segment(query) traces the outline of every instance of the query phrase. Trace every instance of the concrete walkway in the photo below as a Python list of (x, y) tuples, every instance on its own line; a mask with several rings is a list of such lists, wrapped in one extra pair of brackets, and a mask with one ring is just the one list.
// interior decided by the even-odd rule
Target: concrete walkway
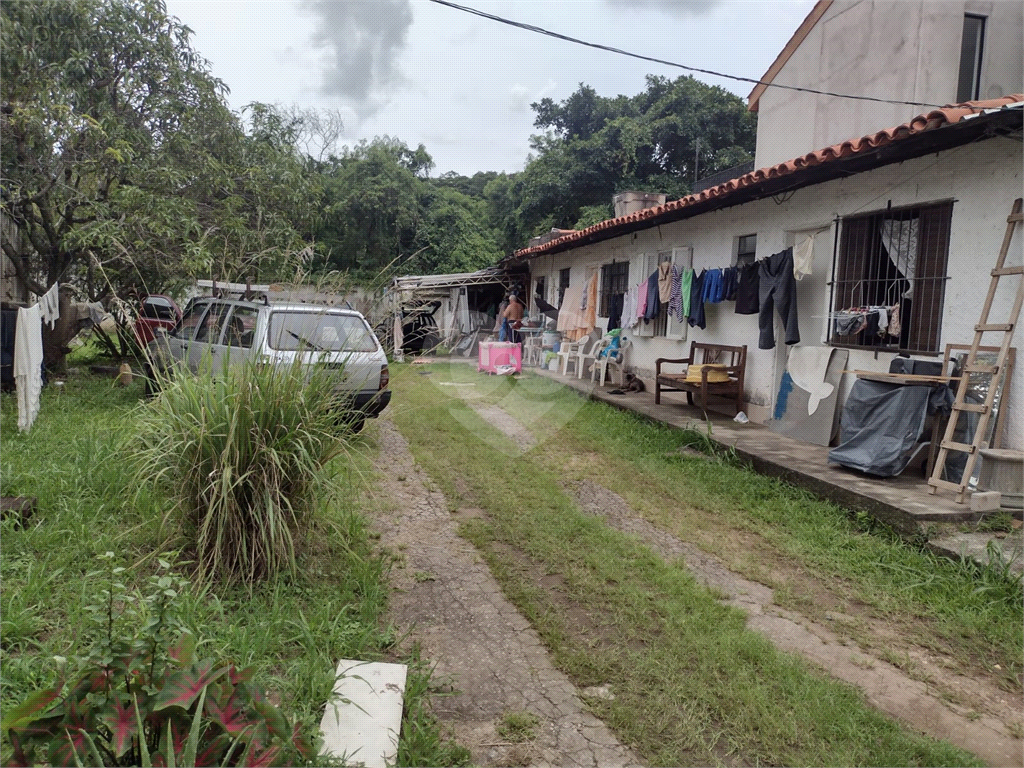
[[(433, 713), (454, 731), (458, 741), (471, 750), (473, 766), (527, 765), (584, 768), (643, 765), (639, 758), (591, 712), (585, 700), (588, 690), (581, 691), (555, 666), (538, 634), (507, 598), (474, 547), (458, 535), (459, 524), (483, 514), (478, 508), (453, 508), (414, 461), (404, 437), (386, 417), (379, 424), (381, 494), (394, 508), (382, 510), (375, 523), (383, 544), (401, 557), (393, 572), (389, 614), (404, 638), (419, 644), (424, 658), (431, 660), (436, 681), (449, 680), (455, 689), (435, 702)], [(504, 716), (526, 713), (536, 718), (536, 730), (523, 742), (500, 735)]]
[(965, 533), (958, 530), (959, 524), (980, 518), (965, 504), (958, 504), (947, 494), (930, 495), (926, 479), (907, 475), (894, 478), (878, 478), (827, 463), (827, 448), (777, 434), (756, 423), (738, 424), (730, 417), (715, 413), (706, 414), (686, 404), (685, 395), (663, 392), (661, 405), (655, 405), (653, 392), (608, 394), (615, 386), (598, 387), (588, 379), (576, 379), (543, 369), (527, 369), (541, 376), (558, 381), (588, 397), (637, 414), (654, 421), (685, 429), (690, 428), (706, 433), (710, 421), (712, 439), (724, 447), (730, 448), (762, 474), (778, 477), (845, 507), (867, 513), (908, 535), (930, 534), (928, 546), (937, 553), (954, 558), (966, 555), (982, 563), (987, 562), (990, 542), (1000, 550), (1015, 572), (1024, 572), (1024, 530), (1018, 526), (1010, 534)]

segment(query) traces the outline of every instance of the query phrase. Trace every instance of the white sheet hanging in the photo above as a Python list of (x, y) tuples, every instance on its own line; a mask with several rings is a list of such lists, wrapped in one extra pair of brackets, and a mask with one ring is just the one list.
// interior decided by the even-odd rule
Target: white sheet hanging
[(801, 280), (806, 276), (812, 273), (813, 256), (815, 233), (802, 233), (797, 235), (793, 253), (794, 263), (794, 276), (797, 281)]
[(40, 311), (41, 320), (47, 322), (52, 330), (55, 322), (60, 317), (59, 302), (59, 283), (56, 283), (40, 298), (38, 306)]
[(42, 325), (40, 306), (38, 304), (28, 308), (19, 308), (18, 313), (13, 362), (14, 373), (18, 398), (18, 427), (20, 431), (28, 431), (39, 413), (42, 383), (41, 368), (43, 360)]

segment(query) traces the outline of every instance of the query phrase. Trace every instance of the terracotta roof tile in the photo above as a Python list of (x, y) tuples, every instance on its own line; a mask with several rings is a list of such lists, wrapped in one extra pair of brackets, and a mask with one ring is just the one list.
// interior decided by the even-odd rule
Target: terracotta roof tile
[(914, 135), (957, 123), (971, 115), (1001, 108), (1024, 101), (1024, 94), (1013, 94), (1002, 98), (949, 105), (917, 116), (907, 123), (833, 145), (767, 168), (759, 169), (692, 195), (624, 216), (607, 220), (581, 230), (574, 231), (543, 244), (516, 251), (513, 256), (518, 258), (536, 255), (587, 237), (593, 234), (625, 224), (658, 218), (661, 214), (682, 209), (696, 203), (728, 196), (737, 191), (766, 180), (782, 177), (800, 170), (856, 155)]

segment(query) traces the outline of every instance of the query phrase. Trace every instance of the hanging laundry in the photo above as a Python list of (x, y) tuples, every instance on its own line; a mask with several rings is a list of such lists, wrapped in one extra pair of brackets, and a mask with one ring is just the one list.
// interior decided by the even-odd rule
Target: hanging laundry
[(793, 259), (794, 263), (794, 279), (799, 281), (804, 277), (812, 273), (813, 252), (815, 233), (802, 233), (797, 235), (796, 240)]
[(707, 270), (703, 270), (699, 275), (694, 274), (691, 285), (691, 294), (689, 311), (688, 316), (688, 322), (691, 327), (698, 327), (702, 329), (706, 329), (706, 317), (704, 309), (703, 292), (703, 284)]
[(759, 284), (759, 266), (756, 262), (739, 268), (739, 276), (736, 297), (735, 313), (745, 315), (758, 314), (760, 309)]
[(729, 301), (735, 301), (738, 285), (739, 270), (734, 265), (723, 270), (723, 299)]
[(866, 311), (851, 309), (833, 313), (834, 329), (834, 334), (840, 336), (849, 336), (858, 334), (867, 326)]
[(630, 328), (635, 325), (636, 317), (636, 295), (634, 287), (629, 287), (623, 297), (623, 306), (621, 318), (622, 327), (626, 328)]
[(683, 314), (682, 310), (683, 306), (682, 297), (682, 275), (679, 269), (674, 265), (671, 267), (672, 273), (671, 280), (672, 284), (672, 288), (669, 300), (668, 312), (671, 316), (676, 318), (677, 322), (683, 322)]
[(645, 322), (655, 319), (659, 313), (661, 308), (659, 284), (659, 274), (660, 270), (656, 270), (649, 277), (647, 281), (647, 301), (644, 314), (644, 318)]
[(800, 337), (797, 310), (796, 283), (793, 273), (793, 248), (788, 248), (761, 261), (759, 265), (759, 349), (773, 349), (775, 345), (773, 310), (777, 307), (785, 329), (785, 343), (789, 345), (799, 343)]
[(711, 269), (706, 271), (703, 287), (703, 299), (705, 303), (720, 303), (724, 297), (724, 293), (723, 274), (721, 269)]
[(890, 313), (889, 322), (887, 330), (888, 335), (894, 337), (899, 338), (901, 334), (900, 303), (896, 303), (892, 308)]
[(884, 336), (887, 330), (888, 324), (888, 314), (889, 308), (885, 306), (879, 306), (877, 307), (871, 307), (871, 309), (877, 311), (878, 316), (877, 320), (878, 326), (876, 333), (880, 336)]
[(581, 327), (584, 335), (594, 329), (597, 323), (598, 295), (598, 273), (595, 271), (591, 276), (587, 284), (586, 295), (586, 306), (583, 315), (583, 323)]
[(59, 303), (59, 284), (55, 282), (40, 299), (38, 305), (40, 312), (41, 320), (48, 323), (51, 330), (54, 326), (55, 322), (60, 316)]
[(13, 367), (18, 399), (18, 427), (20, 431), (28, 431), (39, 413), (42, 384), (43, 347), (42, 342), (42, 319), (40, 307), (38, 304), (18, 310), (13, 362)]
[(672, 287), (671, 262), (666, 260), (658, 264), (658, 278), (659, 300), (661, 304), (667, 304), (670, 300)]
[(568, 286), (563, 297), (562, 304), (557, 318), (556, 329), (568, 336), (572, 332), (582, 323), (582, 312), (578, 310), (584, 287), (584, 283), (573, 283)]
[(637, 286), (637, 301), (636, 320), (637, 322), (645, 317), (648, 297), (647, 286), (647, 282), (646, 280)]
[(681, 288), (681, 292), (682, 304), (680, 322), (683, 322), (689, 315), (691, 299), (692, 285), (694, 274), (692, 269), (687, 268), (683, 270), (683, 274)]
[(864, 332), (868, 339), (878, 334), (879, 328), (879, 314), (877, 310), (870, 310), (865, 314), (866, 324), (864, 330)]

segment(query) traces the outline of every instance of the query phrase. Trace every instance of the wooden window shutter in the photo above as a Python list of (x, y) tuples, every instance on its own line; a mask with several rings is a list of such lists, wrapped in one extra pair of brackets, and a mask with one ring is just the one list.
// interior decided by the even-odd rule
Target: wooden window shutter
[(945, 287), (947, 274), (949, 244), (953, 203), (949, 202), (921, 209), (919, 220), (918, 247), (910, 321), (905, 347), (911, 351), (934, 353), (939, 351)]

